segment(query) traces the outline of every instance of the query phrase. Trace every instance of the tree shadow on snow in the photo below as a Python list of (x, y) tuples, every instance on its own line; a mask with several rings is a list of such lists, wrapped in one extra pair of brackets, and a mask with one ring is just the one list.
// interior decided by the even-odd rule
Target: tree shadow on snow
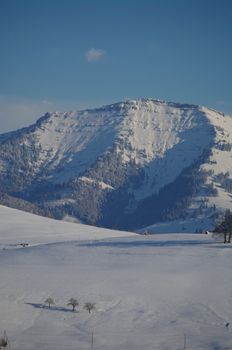
[(26, 303), (24, 304), (29, 305), (37, 309), (44, 309), (50, 311), (57, 311), (66, 312), (77, 313), (76, 309), (75, 311), (74, 311), (70, 309), (63, 307), (56, 306), (54, 305), (49, 307), (48, 305), (45, 305), (41, 303)]
[(227, 249), (232, 249), (232, 244), (225, 244), (222, 242), (218, 243), (220, 242), (215, 242), (215, 245), (210, 248), (214, 248)]
[(166, 247), (197, 246), (213, 245), (216, 243), (213, 241), (209, 241), (179, 240), (170, 240), (156, 241), (144, 240), (140, 241), (134, 240), (136, 241), (121, 241), (107, 242), (101, 241), (85, 243), (78, 244), (79, 246), (86, 247), (106, 247), (123, 248), (144, 247), (144, 246), (151, 247)]

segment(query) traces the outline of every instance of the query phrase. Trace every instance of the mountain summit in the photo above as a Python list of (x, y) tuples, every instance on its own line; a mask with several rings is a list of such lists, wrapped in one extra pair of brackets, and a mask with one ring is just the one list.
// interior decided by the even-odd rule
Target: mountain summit
[(78, 219), (83, 222), (103, 226), (124, 229), (136, 229), (160, 222), (178, 220), (194, 220), (196, 229), (201, 230), (206, 224), (211, 226), (222, 210), (231, 206), (232, 179), (232, 117), (202, 106), (174, 103), (150, 99), (139, 99), (114, 104), (95, 109), (64, 113), (47, 113), (33, 125), (10, 133), (0, 135), (0, 177), (1, 203), (14, 206), (37, 208), (39, 212), (58, 218)]

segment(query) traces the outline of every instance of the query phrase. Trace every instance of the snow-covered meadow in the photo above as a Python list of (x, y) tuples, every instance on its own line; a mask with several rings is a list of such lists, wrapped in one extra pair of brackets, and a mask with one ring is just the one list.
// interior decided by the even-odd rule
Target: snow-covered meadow
[[(24, 350), (83, 350), (87, 349), (112, 350), (141, 350), (220, 349), (232, 349), (232, 327), (225, 325), (232, 322), (232, 293), (231, 262), (232, 246), (223, 244), (209, 235), (191, 234), (155, 234), (151, 236), (142, 236), (126, 232), (113, 231), (43, 218), (0, 206), (0, 332), (6, 331), (11, 343), (11, 349)], [(66, 304), (71, 297), (77, 298), (80, 304), (75, 313)], [(83, 307), (85, 302), (96, 302), (96, 310), (89, 314)], [(50, 308), (43, 306), (47, 297), (52, 297), (56, 304)], [(27, 247), (21, 247), (21, 243), (28, 243)]]

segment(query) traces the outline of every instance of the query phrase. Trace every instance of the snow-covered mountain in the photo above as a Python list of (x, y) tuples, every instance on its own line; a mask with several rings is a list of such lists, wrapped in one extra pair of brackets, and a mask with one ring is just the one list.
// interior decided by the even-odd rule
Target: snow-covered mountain
[(87, 223), (110, 227), (136, 229), (164, 221), (182, 220), (182, 230), (186, 230), (184, 222), (195, 222), (194, 229), (203, 229), (212, 225), (220, 210), (231, 207), (232, 177), (232, 117), (202, 106), (173, 103), (149, 99), (142, 99), (118, 103), (96, 109), (65, 113), (47, 113), (32, 126), (0, 136), (0, 184), (2, 193), (9, 198), (18, 198), (17, 202), (31, 203), (44, 213), (58, 218), (71, 217)]

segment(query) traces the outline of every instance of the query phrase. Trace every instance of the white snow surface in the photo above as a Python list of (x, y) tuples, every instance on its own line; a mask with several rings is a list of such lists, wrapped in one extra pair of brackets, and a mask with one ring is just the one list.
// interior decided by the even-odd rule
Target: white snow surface
[[(143, 236), (70, 223), (60, 222), (0, 206), (1, 223), (0, 228), (0, 331), (6, 330), (12, 349), (23, 350), (72, 350), (80, 349), (116, 350), (120, 349), (131, 350), (172, 350), (189, 349), (199, 350), (232, 349), (232, 328), (224, 326), (229, 322), (231, 325), (232, 309), (231, 247), (213, 239), (212, 235), (174, 234), (158, 234), (151, 236)], [(77, 298), (80, 304), (75, 313), (66, 305), (70, 297)], [(90, 314), (82, 308), (85, 302), (95, 302), (96, 310)], [(55, 299), (55, 305), (50, 308), (44, 306), (44, 302), (49, 296)], [(17, 245), (22, 242), (27, 242), (32, 245), (24, 248)]]
[(138, 230), (138, 232), (144, 233), (145, 232), (152, 234), (153, 234), (160, 233), (158, 234), (167, 233), (174, 233), (178, 232), (183, 233), (194, 233), (199, 232), (203, 233), (206, 231), (210, 230), (214, 230), (215, 226), (215, 223), (209, 218), (202, 215), (197, 218), (191, 218), (181, 219), (170, 221), (159, 222), (155, 224), (146, 227)]

